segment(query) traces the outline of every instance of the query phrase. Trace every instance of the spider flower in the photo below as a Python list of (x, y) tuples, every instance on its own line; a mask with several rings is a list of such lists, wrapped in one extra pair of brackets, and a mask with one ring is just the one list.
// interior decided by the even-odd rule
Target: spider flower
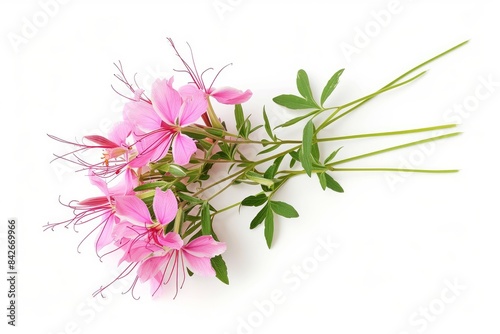
[(164, 157), (171, 147), (174, 163), (181, 165), (187, 164), (197, 148), (193, 139), (182, 133), (182, 128), (193, 124), (207, 109), (208, 103), (203, 93), (190, 85), (183, 86), (177, 91), (172, 86), (173, 78), (169, 79), (159, 79), (154, 82), (152, 89), (151, 104), (141, 100), (130, 101), (125, 107), (124, 117), (134, 124), (137, 129), (136, 134), (139, 153), (136, 162), (140, 164), (145, 164), (145, 162), (156, 161)]

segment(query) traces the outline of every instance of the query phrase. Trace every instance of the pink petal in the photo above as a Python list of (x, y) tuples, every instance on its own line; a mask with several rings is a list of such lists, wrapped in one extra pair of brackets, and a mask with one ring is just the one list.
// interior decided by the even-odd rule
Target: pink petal
[(104, 247), (109, 244), (111, 244), (114, 240), (113, 236), (112, 235), (113, 229), (115, 224), (119, 222), (119, 219), (113, 214), (109, 214), (108, 219), (103, 222), (104, 226), (103, 226), (101, 231), (96, 240), (96, 249), (98, 253), (103, 247)]
[(124, 119), (132, 124), (142, 131), (147, 132), (155, 130), (161, 127), (161, 119), (155, 112), (152, 106), (148, 103), (141, 100), (137, 102), (133, 101), (126, 104), (124, 108)]
[(184, 100), (184, 102), (181, 108), (182, 109), (180, 118), (179, 125), (186, 126), (193, 123), (200, 118), (203, 113), (207, 111), (208, 103), (204, 92), (200, 90), (196, 87), (192, 85), (188, 85), (181, 87), (180, 92)]
[(164, 157), (169, 151), (172, 139), (172, 133), (165, 131), (161, 131), (159, 132), (153, 133), (142, 136), (136, 144), (139, 153), (137, 157), (130, 161), (129, 166), (134, 168), (138, 167), (142, 167), (146, 165), (150, 162), (156, 161)]
[(120, 264), (124, 261), (131, 262), (138, 262), (142, 261), (156, 251), (161, 251), (162, 249), (155, 245), (143, 240), (139, 240), (129, 239), (127, 244), (126, 242), (123, 247), (126, 248), (126, 251), (121, 259), (120, 259), (118, 264)]
[(153, 107), (159, 117), (165, 122), (170, 124), (174, 124), (179, 114), (182, 102), (182, 99), (180, 95), (172, 86), (173, 78), (168, 81), (164, 79), (162, 80), (158, 79), (153, 83), (151, 101), (152, 99)]
[(89, 178), (92, 185), (97, 186), (106, 197), (109, 197), (109, 192), (107, 183), (101, 178), (96, 175), (91, 171), (89, 171)]
[(211, 258), (217, 255), (221, 254), (226, 250), (226, 246), (224, 242), (218, 242), (214, 240), (212, 236), (202, 236), (193, 240), (183, 247), (184, 251), (194, 256), (199, 257), (204, 257)]
[(191, 156), (195, 153), (197, 149), (193, 139), (183, 134), (179, 133), (173, 140), (172, 151), (174, 161), (176, 164), (183, 165), (189, 163)]
[(253, 93), (249, 90), (243, 91), (233, 88), (229, 87), (225, 87), (223, 88), (215, 89), (209, 93), (214, 98), (219, 102), (225, 104), (231, 104), (229, 105), (239, 104), (243, 103), (249, 100)]
[(183, 252), (183, 255), (186, 262), (188, 268), (194, 273), (201, 276), (216, 276), (215, 270), (211, 266), (210, 258), (202, 258), (191, 255), (187, 252)]
[(153, 202), (153, 209), (157, 220), (161, 225), (166, 225), (172, 221), (175, 217), (178, 209), (177, 202), (174, 193), (169, 189), (163, 192), (158, 186), (155, 190), (155, 194)]
[(118, 145), (122, 145), (125, 144), (126, 140), (131, 133), (132, 129), (133, 129), (132, 124), (128, 123), (130, 122), (123, 121), (115, 124), (111, 130), (108, 135), (108, 137), (110, 140)]
[(144, 282), (155, 276), (159, 272), (163, 269), (162, 267), (168, 263), (168, 261), (172, 255), (172, 252), (169, 252), (163, 256), (158, 256), (149, 258), (143, 261), (138, 270), (137, 275), (140, 279), (141, 282)]
[(138, 178), (136, 172), (130, 168), (126, 168), (124, 174), (124, 178), (120, 182), (109, 189), (109, 195), (112, 196), (133, 195), (134, 193), (133, 189), (138, 186)]
[(123, 220), (128, 221), (134, 224), (142, 226), (148, 224), (152, 224), (150, 214), (145, 203), (141, 200), (135, 196), (117, 196), (115, 198), (116, 212), (117, 216)]
[(170, 232), (165, 235), (158, 236), (158, 240), (162, 246), (165, 246), (175, 250), (180, 250), (184, 244), (182, 239), (178, 233), (172, 232)]
[(114, 226), (112, 234), (115, 240), (128, 239), (133, 240), (131, 239), (137, 238), (138, 235), (143, 234), (147, 232), (147, 228), (143, 226), (138, 226), (126, 221), (120, 221), (119, 223)]
[(96, 144), (100, 147), (105, 148), (114, 148), (119, 146), (114, 142), (104, 137), (97, 135), (90, 135), (88, 136), (84, 136), (84, 138)]
[(108, 198), (104, 196), (99, 196), (101, 197), (94, 197), (83, 200), (78, 202), (78, 205), (81, 206), (95, 207), (100, 206), (109, 205), (109, 200)]

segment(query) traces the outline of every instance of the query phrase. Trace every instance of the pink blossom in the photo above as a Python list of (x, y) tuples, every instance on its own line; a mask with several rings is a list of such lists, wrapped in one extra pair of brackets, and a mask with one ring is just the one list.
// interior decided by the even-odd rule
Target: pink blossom
[(45, 228), (53, 230), (56, 226), (61, 225), (68, 227), (72, 224), (74, 229), (80, 225), (85, 224), (100, 218), (100, 222), (82, 241), (86, 240), (93, 232), (97, 232), (97, 236), (95, 242), (95, 248), (97, 253), (106, 246), (114, 242), (114, 238), (112, 232), (115, 226), (121, 221), (115, 214), (115, 198), (133, 193), (133, 189), (136, 185), (137, 179), (132, 176), (127, 177), (115, 186), (109, 187), (106, 182), (91, 171), (89, 175), (90, 182), (101, 190), (103, 196), (92, 197), (79, 201), (73, 201), (65, 205), (74, 211), (74, 217), (68, 220), (59, 223), (47, 224)]
[(166, 155), (171, 147), (174, 162), (180, 165), (186, 165), (197, 148), (194, 140), (182, 133), (181, 128), (192, 124), (206, 111), (208, 104), (204, 94), (188, 85), (176, 90), (172, 87), (173, 79), (168, 80), (155, 80), (152, 89), (151, 104), (141, 100), (127, 103), (123, 116), (137, 127), (137, 139), (139, 153), (138, 160), (139, 164), (149, 161), (157, 161)]
[(118, 246), (125, 251), (119, 263), (128, 262), (125, 269), (114, 281), (98, 290), (96, 294), (101, 292), (114, 282), (128, 275), (136, 269), (136, 277), (131, 287), (132, 293), (138, 280), (143, 283), (149, 281), (152, 295), (155, 295), (162, 285), (168, 284), (171, 280), (175, 280), (176, 294), (183, 284), (186, 276), (186, 267), (194, 273), (203, 276), (215, 276), (215, 271), (212, 267), (210, 259), (224, 252), (226, 248), (225, 243), (215, 241), (212, 236), (201, 236), (185, 243), (178, 231), (164, 233), (165, 228), (175, 217), (177, 213), (177, 201), (174, 194), (170, 190), (164, 191), (156, 187), (153, 203), (153, 212), (157, 219), (153, 220), (145, 203), (135, 196), (122, 196), (116, 198), (116, 213), (121, 219), (121, 223), (115, 226), (113, 234)]
[[(192, 57), (192, 64), (188, 63), (179, 53), (172, 39), (168, 38), (169, 41), (176, 54), (184, 65), (185, 69), (178, 72), (185, 72), (190, 76), (194, 85), (207, 96), (213, 96), (218, 102), (231, 105), (244, 103), (251, 98), (252, 94), (250, 90), (243, 91), (230, 87), (223, 87), (217, 89), (213, 87), (215, 81), (224, 68), (232, 64), (225, 65), (214, 77), (210, 85), (204, 83), (203, 76), (207, 71), (213, 69), (211, 68), (207, 69), (200, 74), (194, 61), (194, 58)], [(211, 126), (210, 118), (207, 113), (201, 115), (207, 126)], [(192, 49), (190, 54), (192, 55)]]
[[(182, 287), (185, 277), (185, 266), (195, 274), (202, 276), (216, 276), (215, 270), (212, 268), (210, 259), (215, 256), (221, 254), (225, 251), (226, 247), (225, 243), (215, 241), (212, 236), (201, 236), (185, 244), (178, 233), (170, 232), (165, 235), (158, 236), (158, 241), (162, 247), (162, 251), (155, 251), (140, 264), (137, 274), (141, 282), (150, 281), (153, 295), (158, 291), (162, 284), (166, 284), (173, 278), (175, 279), (176, 293)], [(182, 281), (179, 287), (179, 280), (181, 274), (182, 276)]]
[[(131, 145), (126, 142), (131, 133), (133, 128), (129, 122), (123, 121), (114, 125), (106, 138), (100, 135), (90, 135), (84, 136), (82, 143), (67, 141), (49, 134), (49, 137), (58, 141), (76, 146), (78, 148), (63, 155), (56, 155), (56, 159), (62, 159), (82, 166), (84, 170), (92, 170), (95, 175), (105, 177), (117, 175), (124, 171), (130, 161), (136, 154)], [(102, 149), (102, 162), (97, 163), (93, 162), (87, 162), (76, 154), (90, 149)]]

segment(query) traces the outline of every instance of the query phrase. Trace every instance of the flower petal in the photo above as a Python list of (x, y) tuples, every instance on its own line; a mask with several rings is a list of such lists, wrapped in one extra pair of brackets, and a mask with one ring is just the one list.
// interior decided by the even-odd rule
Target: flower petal
[(212, 236), (201, 236), (189, 242), (186, 246), (182, 247), (184, 251), (194, 256), (199, 257), (205, 257), (210, 258), (223, 253), (226, 249), (226, 244), (223, 242), (218, 242), (214, 240)]
[(161, 119), (155, 112), (151, 104), (148, 103), (141, 100), (137, 102), (136, 101), (128, 102), (124, 107), (124, 119), (132, 124), (139, 129), (145, 132), (149, 132), (160, 128), (161, 124)]
[(103, 220), (103, 222), (104, 226), (103, 226), (101, 231), (96, 239), (96, 251), (98, 252), (104, 247), (109, 244), (111, 244), (114, 240), (112, 233), (113, 231), (114, 226), (119, 222), (119, 220), (114, 214), (110, 213), (107, 217), (107, 219)]
[(144, 202), (135, 196), (115, 196), (116, 213), (118, 217), (124, 220), (134, 224), (142, 226), (148, 224), (152, 224), (151, 217), (146, 205)]
[(110, 140), (118, 145), (122, 145), (125, 144), (126, 140), (131, 133), (133, 127), (131, 123), (125, 121), (121, 121), (121, 122), (116, 123), (111, 130), (108, 135), (108, 137)]
[(179, 123), (180, 126), (186, 126), (193, 123), (200, 118), (203, 113), (207, 111), (208, 103), (204, 92), (200, 90), (196, 87), (192, 85), (187, 85), (180, 88), (180, 93), (184, 101), (181, 108), (181, 113)]
[(169, 252), (162, 256), (157, 256), (149, 258), (143, 261), (139, 267), (137, 274), (141, 282), (145, 282), (155, 276), (157, 273), (162, 271), (162, 267), (168, 263), (168, 261), (172, 255), (172, 252)]
[(92, 185), (97, 186), (106, 197), (110, 197), (108, 196), (110, 195), (107, 183), (101, 178), (96, 175), (90, 169), (89, 174), (89, 178)]
[(215, 89), (210, 92), (210, 95), (215, 98), (219, 102), (225, 104), (231, 104), (229, 105), (239, 104), (243, 103), (249, 100), (253, 93), (249, 90), (243, 91), (230, 87), (222, 87), (224, 88)]
[(163, 192), (158, 186), (155, 190), (155, 194), (153, 202), (153, 207), (156, 218), (159, 223), (165, 226), (172, 221), (175, 217), (178, 209), (177, 202), (174, 193), (169, 189)]
[(165, 246), (175, 250), (180, 250), (184, 244), (182, 239), (178, 233), (172, 232), (170, 232), (165, 235), (158, 236), (158, 240), (162, 246)]
[(151, 98), (154, 110), (155, 110), (157, 115), (166, 123), (174, 124), (179, 114), (182, 103), (182, 99), (179, 93), (172, 87), (173, 77), (168, 81), (165, 79), (157, 79), (153, 84)]
[(183, 134), (179, 133), (175, 137), (173, 141), (172, 150), (173, 158), (175, 163), (180, 165), (184, 165), (189, 163), (190, 157), (195, 153), (197, 149), (193, 139)]
[(187, 267), (194, 273), (201, 276), (215, 276), (216, 274), (214, 269), (212, 268), (210, 258), (202, 258), (194, 256), (186, 252), (183, 252), (184, 259), (186, 260)]

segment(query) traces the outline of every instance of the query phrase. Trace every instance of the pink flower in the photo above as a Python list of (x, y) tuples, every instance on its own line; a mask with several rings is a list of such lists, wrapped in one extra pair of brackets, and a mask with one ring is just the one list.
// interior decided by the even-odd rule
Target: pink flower
[[(75, 150), (60, 156), (55, 155), (57, 159), (61, 159), (78, 164), (83, 167), (83, 170), (92, 170), (95, 175), (104, 177), (113, 176), (121, 173), (128, 164), (130, 159), (134, 157), (136, 153), (133, 149), (131, 145), (127, 144), (127, 139), (131, 134), (133, 127), (129, 122), (121, 122), (117, 123), (110, 131), (107, 138), (99, 135), (92, 135), (84, 136), (82, 143), (67, 141), (49, 134), (49, 137), (58, 141), (79, 147)], [(102, 163), (87, 162), (75, 154), (85, 151), (90, 149), (99, 149), (103, 150)]]
[[(226, 249), (225, 243), (215, 241), (212, 236), (201, 236), (185, 244), (178, 233), (170, 232), (165, 235), (162, 235), (157, 238), (163, 250), (153, 252), (140, 264), (137, 274), (141, 282), (151, 281), (152, 296), (160, 289), (162, 283), (167, 284), (173, 276), (175, 280), (176, 296), (179, 288), (182, 288), (185, 278), (185, 266), (195, 274), (202, 276), (216, 276), (215, 270), (212, 268), (210, 259), (215, 256), (223, 253)], [(182, 282), (179, 287), (179, 278), (182, 273)]]
[[(211, 258), (224, 252), (226, 248), (225, 243), (215, 241), (212, 236), (201, 236), (185, 244), (180, 235), (177, 231), (164, 234), (164, 228), (173, 220), (177, 213), (177, 201), (171, 190), (163, 191), (156, 187), (153, 203), (153, 211), (157, 221), (153, 220), (145, 203), (135, 196), (122, 196), (116, 198), (116, 213), (121, 219), (120, 224), (116, 225), (113, 234), (118, 244), (125, 252), (119, 263), (128, 262), (129, 264), (122, 273), (114, 281), (98, 290), (96, 294), (101, 292), (113, 283), (129, 274), (137, 267), (136, 277), (131, 287), (132, 293), (137, 281), (143, 282), (150, 281), (152, 295), (155, 295), (162, 285), (166, 285), (173, 278), (175, 282), (176, 292), (175, 296), (184, 283), (186, 267), (194, 273), (203, 276), (215, 276), (215, 271), (211, 265)], [(179, 287), (179, 280), (182, 274), (182, 281)]]
[[(207, 96), (213, 96), (218, 102), (231, 105), (244, 103), (251, 98), (252, 94), (250, 90), (243, 91), (230, 87), (226, 87), (215, 89), (213, 85), (215, 81), (224, 68), (225, 68), (231, 64), (226, 65), (217, 73), (209, 86), (206, 85), (203, 79), (203, 75), (212, 68), (207, 69), (200, 74), (193, 59), (193, 63), (189, 64), (179, 53), (172, 39), (168, 38), (169, 41), (176, 54), (184, 65), (185, 70), (180, 70), (180, 72), (186, 72), (191, 78), (194, 85)], [(201, 115), (206, 125), (211, 126), (209, 114), (205, 113)]]
[(125, 118), (132, 122), (139, 130), (137, 135), (139, 154), (137, 162), (141, 165), (145, 161), (157, 161), (166, 155), (171, 147), (174, 162), (180, 165), (186, 165), (197, 148), (193, 139), (181, 133), (181, 128), (193, 124), (206, 111), (208, 104), (204, 94), (189, 85), (181, 87), (178, 92), (172, 87), (173, 77), (169, 80), (155, 80), (152, 89), (151, 104), (140, 100), (127, 103), (124, 110)]
[(170, 189), (163, 191), (159, 188), (156, 188), (153, 203), (153, 210), (156, 218), (156, 222), (153, 222), (149, 210), (144, 202), (134, 195), (115, 197), (116, 214), (123, 220), (137, 226), (150, 228), (157, 226), (163, 227), (170, 223), (175, 218), (177, 211), (177, 202), (173, 193)]
[(71, 225), (76, 229), (76, 226), (88, 223), (96, 219), (100, 219), (100, 222), (82, 241), (86, 240), (93, 232), (97, 232), (97, 237), (95, 241), (96, 254), (106, 246), (114, 242), (114, 238), (112, 232), (115, 226), (121, 221), (115, 214), (115, 198), (133, 193), (133, 188), (136, 184), (136, 180), (131, 175), (131, 179), (126, 178), (120, 183), (115, 186), (110, 188), (106, 182), (91, 171), (89, 174), (90, 182), (101, 190), (104, 196), (91, 197), (81, 201), (73, 201), (66, 205), (74, 211), (74, 217), (65, 221), (53, 224), (47, 224), (45, 228), (53, 230), (56, 226), (64, 224), (66, 228)]

